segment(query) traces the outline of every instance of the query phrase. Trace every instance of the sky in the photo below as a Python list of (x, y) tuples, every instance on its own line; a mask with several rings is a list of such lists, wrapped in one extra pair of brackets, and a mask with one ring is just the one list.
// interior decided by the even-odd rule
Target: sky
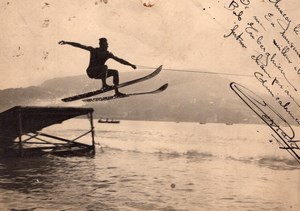
[[(235, 18), (224, 7), (231, 1), (202, 0), (191, 0), (187, 1), (175, 0), (95, 0), (91, 1), (81, 0), (0, 0), (0, 27), (1, 33), (0, 64), (1, 78), (0, 89), (24, 87), (40, 84), (46, 80), (59, 77), (85, 74), (85, 70), (88, 64), (89, 56), (88, 52), (83, 50), (64, 45), (57, 45), (60, 40), (79, 42), (85, 45), (97, 47), (99, 37), (107, 37), (109, 44), (109, 50), (119, 57), (139, 66), (156, 67), (163, 63), (164, 68), (239, 74), (247, 74), (256, 67), (255, 63), (249, 60), (249, 55), (255, 50), (251, 49), (242, 49), (234, 39), (225, 39), (224, 35), (229, 33)], [(134, 71), (129, 67), (120, 65), (113, 61), (108, 61), (109, 66), (121, 71)], [(292, 2), (284, 4), (284, 9), (294, 15), (298, 12)]]
[[(217, 65), (211, 64), (211, 57), (222, 54), (221, 48), (224, 43), (213, 41), (221, 38), (222, 29), (201, 9), (202, 5), (193, 1), (186, 2), (178, 1), (164, 1), (160, 0), (149, 2), (155, 4), (151, 7), (145, 7), (142, 1), (138, 0), (118, 1), (114, 0), (100, 1), (71, 0), (56, 1), (52, 0), (46, 1), (19, 0), (13, 1), (2, 1), (0, 6), (1, 14), (0, 26), (1, 34), (0, 40), (2, 47), (0, 53), (1, 62), (0, 71), (3, 76), (0, 85), (0, 89), (15, 87), (24, 87), (32, 85), (37, 85), (48, 79), (59, 77), (84, 74), (88, 63), (89, 56), (88, 52), (68, 46), (61, 46), (57, 44), (60, 40), (72, 41), (91, 46), (98, 46), (98, 39), (105, 36), (109, 42), (109, 50), (118, 56), (125, 59), (134, 64), (152, 67), (156, 67), (161, 64), (170, 68), (217, 69)], [(122, 71), (131, 71), (129, 66), (119, 66), (115, 61), (109, 61), (111, 65)]]

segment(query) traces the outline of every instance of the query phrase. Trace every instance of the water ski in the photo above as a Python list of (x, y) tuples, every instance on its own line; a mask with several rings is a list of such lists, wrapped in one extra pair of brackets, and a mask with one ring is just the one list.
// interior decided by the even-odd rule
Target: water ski
[(83, 99), (82, 101), (86, 102), (90, 102), (105, 101), (116, 99), (122, 98), (126, 98), (132, 96), (142, 95), (151, 94), (156, 94), (162, 92), (167, 89), (168, 85), (168, 83), (165, 84), (159, 88), (153, 91), (143, 92), (132, 93), (126, 94), (119, 96), (114, 96), (116, 95), (111, 96), (99, 97), (95, 98)]
[(110, 87), (106, 89), (102, 89), (89, 92), (73, 96), (61, 99), (63, 100), (61, 101), (68, 102), (69, 102), (86, 98), (90, 97), (107, 92), (113, 90), (117, 87), (120, 88), (127, 86), (144, 81), (150, 79), (154, 77), (160, 73), (162, 69), (162, 65), (161, 64), (156, 70), (149, 74), (140, 78), (139, 78), (129, 81), (119, 84), (120, 85)]

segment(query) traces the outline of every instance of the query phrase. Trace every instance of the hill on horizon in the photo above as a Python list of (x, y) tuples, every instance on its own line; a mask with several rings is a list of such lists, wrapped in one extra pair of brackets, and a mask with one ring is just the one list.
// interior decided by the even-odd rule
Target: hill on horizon
[[(169, 83), (168, 89), (162, 93), (153, 95), (143, 95), (103, 102), (84, 103), (80, 101), (65, 103), (60, 100), (62, 98), (86, 92), (98, 89), (102, 83), (97, 80), (92, 80), (84, 75), (56, 78), (45, 81), (41, 85), (32, 87), (0, 90), (1, 101), (0, 106), (1, 111), (3, 111), (17, 105), (28, 106), (60, 106), (93, 107), (95, 111), (94, 117), (98, 118), (102, 117), (137, 120), (149, 120), (172, 121), (182, 122), (183, 121), (189, 121), (205, 123), (207, 122), (234, 123), (254, 123), (260, 121), (256, 116), (233, 92), (229, 86), (231, 81), (218, 75), (200, 74), (192, 74), (181, 72), (163, 71), (159, 75), (152, 79), (130, 86), (122, 88), (121, 91), (125, 93), (148, 91), (156, 89), (165, 83)], [(120, 83), (143, 76), (151, 72), (151, 71), (120, 72)], [(112, 91), (104, 95), (113, 95)], [(111, 83), (111, 78), (107, 81)]]

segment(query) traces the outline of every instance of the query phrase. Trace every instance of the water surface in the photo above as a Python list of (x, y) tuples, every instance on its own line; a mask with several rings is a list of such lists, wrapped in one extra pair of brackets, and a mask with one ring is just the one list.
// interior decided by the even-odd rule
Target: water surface
[[(95, 158), (83, 157), (59, 157), (49, 156), (19, 159), (19, 158), (0, 160), (0, 202), (1, 210), (138, 210), (300, 210), (299, 178), (300, 164), (286, 152), (278, 149), (275, 143), (270, 142), (271, 132), (266, 125), (232, 125), (164, 122), (123, 121), (119, 124), (98, 124), (95, 120), (96, 132), (97, 152)], [(88, 121), (76, 119), (66, 124), (52, 127), (47, 130), (71, 139), (75, 137), (77, 133), (89, 127)], [(83, 141), (91, 141), (89, 136)], [(300, 134), (298, 127), (296, 133)]]

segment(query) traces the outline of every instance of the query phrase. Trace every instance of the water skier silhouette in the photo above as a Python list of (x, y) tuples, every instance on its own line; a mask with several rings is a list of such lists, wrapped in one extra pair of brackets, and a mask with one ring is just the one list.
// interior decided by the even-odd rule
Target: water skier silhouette
[[(107, 89), (111, 87), (106, 83), (106, 79), (109, 77), (113, 77), (113, 82), (114, 86), (118, 85), (119, 83), (119, 74), (118, 70), (112, 69), (108, 69), (108, 66), (106, 65), (105, 64), (108, 59), (112, 59), (124, 65), (126, 65), (130, 66), (134, 69), (136, 69), (136, 65), (134, 65), (125, 60), (120, 58), (116, 56), (112, 53), (108, 51), (108, 43), (106, 38), (100, 38), (99, 41), (99, 47), (94, 48), (94, 47), (82, 45), (82, 44), (74, 42), (64, 41), (63, 40), (59, 42), (60, 45), (64, 45), (66, 44), (89, 51), (90, 53), (90, 59), (88, 67), (86, 71), (87, 74), (89, 78), (96, 79), (101, 79), (102, 83), (102, 85), (101, 89)], [(120, 97), (118, 96), (126, 95), (119, 91), (117, 87), (114, 88), (115, 92), (115, 96)]]

